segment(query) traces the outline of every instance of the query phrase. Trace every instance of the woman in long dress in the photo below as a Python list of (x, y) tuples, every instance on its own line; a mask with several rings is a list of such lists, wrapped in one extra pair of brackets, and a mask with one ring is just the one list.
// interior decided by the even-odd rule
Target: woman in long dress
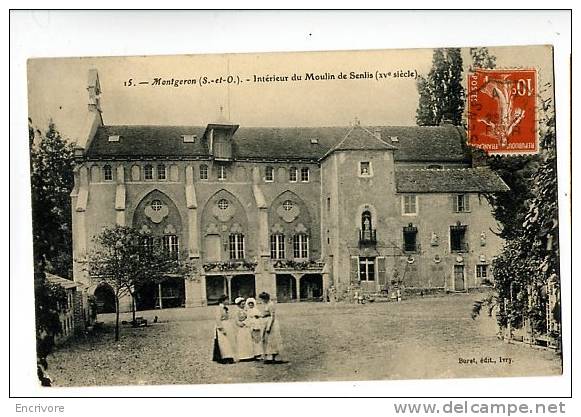
[(230, 364), (235, 362), (236, 358), (234, 349), (235, 345), (234, 340), (235, 335), (234, 330), (230, 317), (229, 308), (227, 307), (228, 301), (228, 297), (224, 295), (219, 298), (219, 306), (216, 312), (215, 320), (214, 337), (213, 360), (214, 361), (224, 364)]
[(252, 342), (252, 347), (254, 358), (257, 360), (261, 360), (264, 352), (263, 349), (263, 337), (264, 329), (261, 311), (256, 306), (256, 301), (253, 297), (246, 300), (246, 315), (247, 313), (246, 325), (250, 330)]
[(255, 359), (252, 338), (252, 330), (249, 326), (248, 314), (245, 309), (245, 298), (239, 297), (234, 300), (237, 307), (234, 318), (237, 329), (237, 356), (239, 361), (247, 361)]
[(262, 292), (259, 296), (262, 303), (262, 314), (264, 325), (263, 343), (264, 355), (264, 359), (265, 363), (279, 363), (283, 362), (281, 358), (282, 348), (282, 340), (280, 332), (280, 328), (278, 319), (276, 315), (275, 304), (272, 302), (268, 293)]

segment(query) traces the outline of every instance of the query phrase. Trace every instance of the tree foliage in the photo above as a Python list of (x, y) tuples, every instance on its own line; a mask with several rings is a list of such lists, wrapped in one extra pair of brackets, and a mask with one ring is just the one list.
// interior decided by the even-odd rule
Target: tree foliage
[(460, 48), (434, 49), (431, 69), (427, 76), (418, 76), (417, 86), (420, 97), (416, 117), (417, 125), (424, 126), (439, 125), (445, 119), (455, 125), (461, 125), (464, 107), (464, 89), (462, 85), (462, 77), (463, 65)]
[[(95, 238), (95, 247), (89, 255), (88, 262), (89, 273), (92, 279), (96, 284), (103, 283), (109, 284), (115, 294), (116, 304), (116, 325), (115, 340), (119, 340), (119, 301), (122, 296), (130, 295), (134, 302), (135, 292), (140, 286), (150, 282), (162, 282), (168, 275), (186, 273), (186, 269), (179, 261), (179, 257), (170, 256), (167, 249), (158, 241), (149, 235), (130, 227), (117, 225), (110, 227), (105, 227)], [(135, 305), (133, 301), (133, 313), (135, 321)]]
[[(555, 129), (555, 118), (546, 107), (544, 119), (540, 121), (541, 130), (541, 155), (533, 159), (536, 169), (522, 179), (524, 186), (528, 185), (529, 191), (525, 197), (519, 196), (523, 201), (515, 215), (518, 219), (508, 223), (512, 232), (506, 235), (505, 245), (501, 254), (493, 263), (496, 289), (499, 300), (499, 324), (505, 328), (509, 323), (514, 328), (519, 328), (528, 323), (532, 332), (539, 334), (545, 334), (550, 326), (547, 320), (548, 294), (550, 287), (559, 288), (558, 202), (557, 185)], [(557, 304), (552, 307), (553, 320), (560, 321), (560, 304), (557, 296)], [(520, 223), (519, 228), (514, 225), (515, 221)]]
[(496, 68), (496, 57), (490, 54), (488, 48), (484, 47), (479, 47), (475, 48), (470, 48), (471, 62), (472, 60), (469, 70), (473, 71), (478, 68), (483, 69), (492, 69)]
[(50, 123), (45, 133), (33, 127), (32, 120), (28, 120), (30, 153), (34, 272), (35, 308), (37, 359), (37, 374), (42, 385), (51, 386), (51, 380), (45, 373), (48, 367), (47, 357), (54, 348), (55, 337), (62, 332), (59, 314), (67, 306), (65, 289), (47, 281), (45, 272), (51, 272), (66, 278), (72, 278), (72, 238), (70, 193), (73, 186), (73, 145), (61, 137), (54, 124)]
[(70, 192), (72, 191), (74, 183), (73, 171), (74, 165), (74, 145), (61, 136), (52, 121), (44, 133), (35, 129), (29, 123), (29, 142), (31, 146), (31, 187), (33, 230), (33, 247), (35, 259), (42, 261), (47, 271), (66, 278), (72, 278), (72, 226)]

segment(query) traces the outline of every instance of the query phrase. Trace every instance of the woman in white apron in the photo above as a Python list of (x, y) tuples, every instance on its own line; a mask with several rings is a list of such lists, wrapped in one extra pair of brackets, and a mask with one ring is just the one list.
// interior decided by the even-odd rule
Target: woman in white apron
[(230, 314), (228, 306), (228, 297), (224, 295), (219, 298), (219, 305), (216, 311), (214, 333), (213, 361), (214, 361), (224, 364), (230, 364), (235, 362), (236, 358), (234, 347), (236, 346), (235, 339), (234, 327), (230, 319)]
[(237, 335), (236, 339), (237, 345), (237, 358), (241, 361), (247, 361), (255, 359), (253, 347), (252, 334), (252, 330), (249, 326), (250, 322), (248, 319), (248, 315), (245, 309), (245, 298), (239, 297), (234, 300), (237, 307), (233, 313), (234, 322), (237, 328)]

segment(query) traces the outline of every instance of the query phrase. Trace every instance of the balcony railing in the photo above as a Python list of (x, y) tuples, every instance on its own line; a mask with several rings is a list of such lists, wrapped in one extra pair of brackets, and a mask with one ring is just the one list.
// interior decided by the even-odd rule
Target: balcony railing
[(294, 260), (288, 259), (290, 260), (274, 260), (273, 265), (274, 269), (289, 270), (322, 270), (324, 267), (326, 263), (318, 261), (312, 260), (300, 261)]
[(359, 244), (362, 245), (372, 245), (376, 244), (377, 241), (376, 236), (376, 229), (364, 229), (366, 230), (359, 229)]
[(225, 261), (223, 262), (218, 261), (214, 262), (208, 262), (202, 265), (205, 272), (212, 272), (235, 271), (254, 271), (257, 264), (256, 262), (244, 261)]

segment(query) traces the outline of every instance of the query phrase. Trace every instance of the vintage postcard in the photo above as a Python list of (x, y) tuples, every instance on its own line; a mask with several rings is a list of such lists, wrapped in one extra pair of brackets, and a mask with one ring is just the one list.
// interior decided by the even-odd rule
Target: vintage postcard
[(28, 63), (29, 115), (39, 383), (48, 386), (140, 385), (539, 376), (562, 374), (558, 212), (552, 46), (532, 46), (202, 55), (31, 59)]

